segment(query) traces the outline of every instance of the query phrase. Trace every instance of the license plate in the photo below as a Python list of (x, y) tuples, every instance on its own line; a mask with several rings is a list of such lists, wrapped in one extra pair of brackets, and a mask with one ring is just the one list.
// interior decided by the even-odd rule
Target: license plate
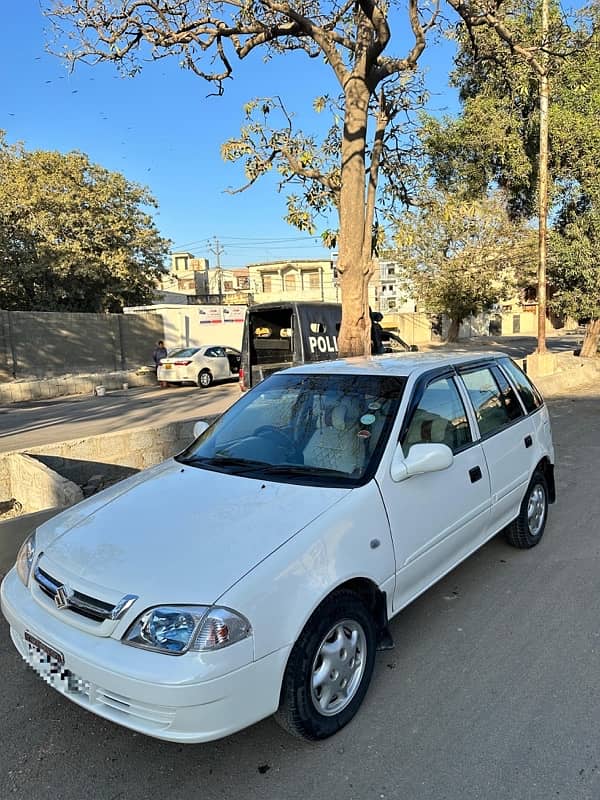
[(165, 369), (172, 369), (172, 364), (165, 364)]
[(26, 642), (28, 643), (30, 654), (33, 657), (41, 664), (45, 661), (50, 667), (60, 667), (64, 666), (64, 657), (62, 653), (52, 647), (31, 634), (25, 630), (24, 637)]
[(62, 692), (89, 696), (90, 688), (90, 683), (73, 674), (70, 670), (64, 668), (64, 657), (62, 653), (25, 630), (24, 637), (28, 651), (27, 662), (48, 684)]

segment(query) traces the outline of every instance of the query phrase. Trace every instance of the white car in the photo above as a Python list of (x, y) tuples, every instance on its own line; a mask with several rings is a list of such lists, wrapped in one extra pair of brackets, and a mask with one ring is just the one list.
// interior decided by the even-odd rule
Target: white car
[(18, 652), (48, 683), (71, 700), (105, 718), (154, 737), (179, 742), (203, 742), (228, 735), (272, 714), (292, 733), (312, 740), (328, 737), (353, 718), (367, 692), (377, 651), (392, 645), (387, 621), (500, 530), (514, 547), (529, 548), (541, 542), (549, 503), (555, 499), (554, 456), (548, 411), (536, 389), (506, 355), (408, 354), (309, 364), (274, 374), (246, 394), (211, 426), (196, 423), (197, 439), (180, 455), (109, 488), (44, 523), (27, 539), (1, 588), (2, 609)]
[(240, 362), (240, 352), (234, 348), (218, 345), (206, 345), (198, 347), (189, 347), (170, 352), (168, 357), (161, 359), (157, 372), (157, 378), (160, 382), (179, 383), (193, 382), (201, 388), (208, 388), (215, 380), (226, 380), (238, 377)]

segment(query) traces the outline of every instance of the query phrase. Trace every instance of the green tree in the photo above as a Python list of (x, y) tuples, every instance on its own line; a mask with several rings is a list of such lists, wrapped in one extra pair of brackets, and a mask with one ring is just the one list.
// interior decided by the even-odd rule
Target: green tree
[(563, 210), (552, 239), (552, 257), (550, 265), (554, 291), (550, 306), (558, 312), (579, 319), (588, 320), (586, 335), (580, 354), (584, 357), (596, 357), (600, 340), (600, 213), (598, 205), (586, 204), (587, 208), (572, 206)]
[(123, 306), (150, 303), (170, 242), (160, 237), (148, 209), (157, 205), (147, 189), (128, 181), (122, 174), (110, 171), (90, 162), (86, 155), (76, 152), (66, 154), (44, 151), (26, 151), (22, 145), (9, 145), (0, 131), (0, 307), (14, 310), (121, 311)]
[(499, 196), (471, 201), (446, 193), (429, 190), (422, 195), (422, 206), (407, 213), (397, 223), (395, 237), (396, 252), (392, 256), (404, 265), (407, 289), (428, 312), (448, 315), (451, 323), (447, 340), (456, 342), (461, 322), (468, 317), (489, 309), (503, 298), (510, 297), (515, 290), (516, 276), (531, 268), (535, 258), (535, 244), (531, 233), (510, 221), (503, 201)]
[[(555, 2), (550, 6), (548, 34), (542, 39), (539, 2), (518, 2), (483, 4), (473, 0), (458, 9), (466, 23), (457, 33), (458, 51), (453, 81), (460, 90), (462, 113), (455, 119), (427, 120), (425, 142), (434, 174), (440, 185), (478, 197), (496, 184), (506, 191), (512, 216), (523, 219), (534, 219), (539, 198), (539, 118), (540, 68), (545, 72), (550, 84), (548, 175), (549, 179), (551, 218), (556, 219), (570, 208), (569, 217), (590, 205), (597, 207), (598, 198), (594, 188), (600, 185), (600, 131), (596, 122), (600, 116), (600, 70), (599, 7), (597, 2), (582, 10), (577, 18), (568, 22)], [(558, 259), (556, 253), (549, 252), (549, 276), (552, 284)], [(551, 237), (550, 247), (560, 246), (561, 237)], [(588, 316), (582, 308), (576, 317)], [(569, 230), (583, 230), (583, 225)], [(532, 59), (538, 67), (532, 70)]]
[[(333, 205), (340, 223), (336, 232), (343, 312), (339, 341), (341, 354), (362, 354), (370, 351), (370, 321), (368, 311), (368, 282), (374, 270), (373, 254), (378, 190), (381, 172), (391, 177), (387, 189), (403, 195), (402, 169), (394, 169), (402, 160), (402, 150), (389, 132), (392, 119), (404, 120), (421, 96), (419, 86), (413, 83), (418, 61), (425, 47), (427, 31), (435, 24), (437, 8), (419, 0), (407, 0), (408, 22), (400, 18), (406, 9), (403, 2), (380, 3), (369, 0), (327, 3), (310, 0), (299, 5), (273, 0), (252, 3), (230, 0), (208, 4), (197, 0), (53, 0), (51, 18), (71, 42), (67, 46), (71, 61), (111, 61), (130, 74), (136, 74), (146, 57), (157, 59), (174, 54), (183, 66), (216, 85), (219, 94), (232, 74), (234, 59), (242, 60), (259, 50), (266, 59), (297, 51), (323, 66), (339, 87), (340, 97), (316, 99), (316, 110), (335, 105), (334, 121), (321, 149), (311, 137), (293, 130), (291, 117), (278, 97), (247, 105), (248, 122), (240, 137), (224, 146), (224, 158), (244, 161), (248, 184), (275, 167), (285, 183), (295, 183), (300, 193), (288, 197), (288, 220), (302, 228), (310, 230), (312, 214)], [(404, 55), (388, 54), (393, 24), (398, 43), (409, 36)], [(274, 112), (283, 115), (282, 124), (264, 126), (264, 118)]]

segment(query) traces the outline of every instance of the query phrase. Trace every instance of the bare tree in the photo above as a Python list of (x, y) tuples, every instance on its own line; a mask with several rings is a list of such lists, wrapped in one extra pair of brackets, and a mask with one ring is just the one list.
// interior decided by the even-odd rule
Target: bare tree
[[(326, 3), (310, 0), (294, 5), (278, 0), (225, 0), (215, 3), (192, 0), (55, 0), (48, 14), (68, 40), (67, 57), (73, 61), (112, 61), (131, 75), (139, 71), (144, 56), (158, 59), (175, 54), (184, 66), (214, 85), (220, 95), (232, 73), (234, 58), (241, 60), (260, 48), (270, 55), (280, 55), (290, 51), (302, 51), (310, 58), (322, 57), (340, 86), (342, 118), (337, 172), (320, 170), (318, 162), (300, 158), (292, 137), (271, 139), (271, 152), (263, 147), (262, 162), (281, 161), (290, 175), (320, 188), (336, 207), (339, 215), (338, 264), (342, 294), (343, 315), (339, 341), (341, 355), (358, 355), (370, 352), (370, 329), (367, 288), (374, 269), (373, 248), (376, 199), (386, 132), (392, 119), (406, 106), (406, 80), (416, 73), (418, 60), (426, 47), (426, 34), (437, 21), (437, 0), (407, 0), (408, 28), (411, 40), (403, 57), (384, 54), (390, 42), (392, 18), (401, 30), (399, 14), (403, 4), (378, 0), (342, 0)], [(258, 163), (258, 171), (265, 170), (265, 164)]]

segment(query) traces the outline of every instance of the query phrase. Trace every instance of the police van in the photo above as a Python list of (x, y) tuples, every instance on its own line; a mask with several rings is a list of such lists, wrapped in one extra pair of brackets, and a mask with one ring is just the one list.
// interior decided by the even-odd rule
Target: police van
[[(339, 356), (338, 337), (342, 314), (342, 304), (298, 301), (284, 303), (280, 302), (257, 304), (249, 307), (246, 312), (242, 344), (241, 366), (239, 372), (239, 383), (242, 391), (249, 389), (272, 373), (285, 368), (305, 363), (335, 359)], [(394, 334), (382, 330), (376, 318), (382, 315), (372, 315), (374, 329), (372, 337), (375, 352), (386, 352), (392, 349), (415, 350)]]

